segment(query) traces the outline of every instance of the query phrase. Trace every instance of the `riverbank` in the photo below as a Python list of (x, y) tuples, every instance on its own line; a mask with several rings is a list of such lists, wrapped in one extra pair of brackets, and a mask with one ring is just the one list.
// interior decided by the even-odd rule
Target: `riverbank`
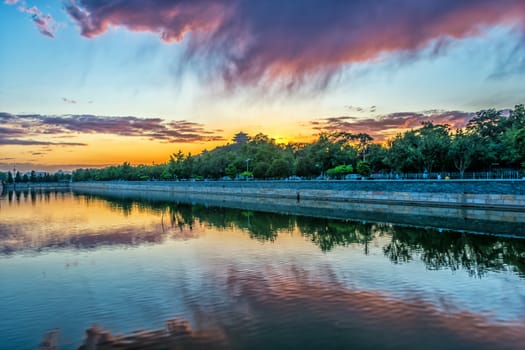
[(164, 181), (127, 182), (123, 181), (107, 182), (75, 182), (71, 184), (72, 190), (89, 191), (120, 192), (153, 193), (157, 192), (179, 197), (205, 196), (251, 198), (283, 199), (337, 202), (441, 207), (458, 208), (471, 208), (516, 211), (525, 210), (525, 180), (455, 180), (443, 181), (422, 180), (408, 181), (232, 181), (188, 182)]
[(496, 180), (482, 181), (442, 181), (268, 181), (226, 182), (90, 182), (72, 183), (72, 190), (76, 193), (108, 197), (106, 198), (188, 203), (213, 207), (225, 207), (257, 211), (345, 220), (391, 223), (399, 225), (414, 226), (477, 233), (523, 237), (525, 233), (525, 181)]
[(25, 191), (35, 189), (46, 189), (50, 190), (57, 189), (70, 189), (70, 182), (41, 182), (43, 183), (35, 182), (30, 182), (26, 183), (20, 182), (22, 183), (10, 184), (5, 184), (1, 191), (11, 191), (15, 190), (20, 191)]
[(88, 191), (75, 190), (74, 194), (92, 196), (116, 203), (125, 203), (129, 204), (134, 201), (137, 205), (157, 207), (161, 203), (168, 205), (172, 203), (188, 204), (210, 208), (230, 208), (248, 211), (331, 219), (376, 223), (387, 223), (402, 226), (429, 228), (440, 230), (457, 231), (502, 236), (525, 237), (525, 210), (513, 211), (473, 208), (425, 206), (417, 206), (398, 204), (387, 204), (334, 201), (299, 200), (284, 198), (244, 197), (225, 195), (196, 195), (188, 196), (172, 194), (165, 192), (112, 191), (92, 189)]

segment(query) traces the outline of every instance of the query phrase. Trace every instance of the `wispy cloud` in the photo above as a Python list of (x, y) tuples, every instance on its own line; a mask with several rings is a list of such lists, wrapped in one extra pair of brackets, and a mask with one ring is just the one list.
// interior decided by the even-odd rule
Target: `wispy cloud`
[(313, 129), (319, 131), (343, 131), (355, 133), (367, 133), (374, 137), (375, 140), (382, 141), (391, 136), (401, 131), (420, 127), (422, 122), (431, 121), (436, 124), (447, 124), (452, 128), (463, 128), (471, 118), (475, 115), (474, 113), (458, 111), (427, 111), (423, 112), (403, 112), (393, 113), (375, 118), (363, 118), (351, 116), (328, 117), (316, 120), (310, 123)]
[(525, 76), (525, 34), (521, 37), (521, 42), (515, 45), (510, 52), (498, 55), (498, 59), (495, 71), (488, 77), (491, 79), (498, 79), (518, 75)]
[(25, 133), (23, 129), (19, 128), (1, 127), (0, 128), (0, 135), (22, 135)]
[(20, 139), (6, 138), (0, 135), (0, 145), (14, 145), (45, 146), (49, 145), (56, 146), (84, 146), (88, 145), (84, 143), (68, 142), (61, 142), (41, 141), (29, 139)]
[[(20, 159), (12, 158), (5, 158), (0, 160), (0, 171), (12, 171), (14, 165), (18, 171), (25, 172), (38, 169), (40, 171), (55, 172), (59, 170), (72, 170), (80, 168), (91, 168), (94, 166), (91, 164), (84, 164), (80, 163), (76, 164), (43, 164), (39, 160), (32, 161), (20, 162)], [(97, 165), (97, 167), (102, 167), (112, 165), (110, 164), (103, 165)], [(41, 156), (36, 155), (37, 157), (41, 159)]]
[[(0, 112), (0, 119), (6, 132), (1, 132), (0, 134), (10, 135), (16, 134), (18, 139), (4, 138), (5, 143), (16, 144), (32, 144), (29, 142), (40, 142), (31, 140), (19, 139), (23, 136), (30, 137), (48, 135), (107, 134), (132, 137), (137, 137), (166, 142), (182, 142), (186, 143), (225, 140), (221, 136), (212, 131), (206, 130), (202, 124), (184, 120), (174, 121), (165, 120), (161, 118), (142, 118), (131, 116), (118, 117), (114, 116), (74, 115), (50, 115), (32, 114), (18, 115)], [(68, 143), (57, 143), (51, 142), (50, 144), (70, 144)], [(43, 142), (34, 144), (47, 144)]]
[(79, 26), (84, 37), (93, 38), (106, 32), (113, 27), (124, 27), (131, 31), (157, 33), (167, 44), (188, 38), (188, 58), (207, 61), (202, 66), (217, 69), (228, 86), (281, 83), (293, 88), (314, 81), (325, 83), (344, 66), (359, 62), (379, 60), (385, 55), (398, 53), (401, 58), (413, 57), (418, 51), (430, 48), (436, 54), (447, 48), (449, 42), (483, 34), (488, 26), (507, 25), (525, 32), (525, 0), (494, 1), (490, 0), (465, 1), (449, 0), (348, 1), (306, 0), (296, 1), (268, 0), (263, 1), (243, 0), (178, 0), (122, 1), (72, 0), (66, 4), (66, 11)]
[(10, 5), (18, 5), (17, 9), (21, 12), (25, 13), (30, 14), (33, 22), (41, 34), (42, 34), (51, 38), (55, 38), (56, 23), (52, 16), (43, 13), (39, 10), (37, 6), (33, 6), (29, 7), (25, 0), (4, 0), (4, 3)]
[(77, 104), (77, 101), (72, 99), (69, 99), (65, 97), (62, 97), (62, 99), (65, 103), (72, 104)]
[(347, 105), (343, 107), (350, 112), (356, 112), (361, 113), (366, 112), (373, 113), (375, 112), (377, 107), (374, 105), (369, 107), (357, 106), (351, 105)]

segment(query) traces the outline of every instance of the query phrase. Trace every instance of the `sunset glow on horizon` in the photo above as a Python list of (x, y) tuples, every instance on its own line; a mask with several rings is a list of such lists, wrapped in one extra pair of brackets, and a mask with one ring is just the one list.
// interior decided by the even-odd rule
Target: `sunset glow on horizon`
[(52, 1), (22, 0), (3, 0), (0, 11), (0, 171), (12, 169), (71, 169), (124, 163), (145, 164), (166, 162), (171, 154), (180, 150), (194, 154), (231, 142), (234, 135), (241, 131), (253, 136), (262, 132), (280, 143), (310, 142), (322, 131), (365, 132), (381, 143), (401, 131), (419, 127), (423, 120), (449, 124), (452, 129), (463, 127), (476, 111), (489, 108), (506, 109), (525, 101), (525, 0), (482, 0), (468, 1), (446, 0), (355, 1), (293, 0), (288, 1), (210, 0), (95, 1), (91, 0)]

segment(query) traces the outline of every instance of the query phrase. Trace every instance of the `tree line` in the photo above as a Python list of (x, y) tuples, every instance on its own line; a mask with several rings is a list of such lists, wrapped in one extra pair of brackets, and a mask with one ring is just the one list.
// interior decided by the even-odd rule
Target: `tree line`
[(168, 161), (162, 164), (132, 166), (128, 163), (97, 169), (79, 169), (73, 172), (73, 181), (135, 180), (233, 179), (238, 178), (279, 179), (292, 177), (311, 178), (342, 178), (351, 173), (366, 177), (373, 173), (413, 173), (459, 172), (462, 178), (466, 171), (485, 171), (494, 167), (517, 170), (525, 168), (525, 109), (523, 104), (518, 104), (514, 109), (504, 112), (493, 109), (478, 111), (468, 122), (465, 128), (453, 130), (446, 124), (436, 124), (431, 121), (423, 122), (419, 128), (400, 133), (383, 144), (375, 143), (372, 137), (366, 133), (328, 132), (319, 134), (315, 141), (308, 143), (294, 142), (279, 144), (267, 135), (259, 134), (252, 137), (242, 132), (234, 136), (232, 142), (209, 151), (205, 150), (200, 155), (185, 154), (180, 151), (171, 155)]
[(32, 172), (22, 174), (20, 171), (16, 171), (14, 176), (12, 171), (4, 172), (0, 172), (0, 182), (9, 183), (7, 184), (16, 183), (40, 183), (53, 182), (70, 181), (73, 175), (59, 171), (54, 173), (44, 172), (40, 172), (38, 173), (33, 170)]
[[(375, 143), (372, 137), (365, 133), (333, 132), (320, 133), (314, 142), (291, 142), (287, 144), (279, 144), (273, 139), (261, 133), (254, 136), (241, 132), (234, 136), (232, 142), (209, 151), (205, 150), (199, 155), (185, 154), (181, 150), (171, 155), (166, 163), (147, 165), (132, 165), (128, 162), (99, 169), (78, 169), (73, 172), (73, 181), (93, 181), (126, 180), (131, 181), (160, 180), (243, 179), (249, 178), (264, 179), (302, 178), (306, 179), (323, 178), (343, 178), (355, 175), (367, 177), (373, 174), (442, 173), (458, 172), (463, 178), (465, 171), (484, 171), (497, 167), (501, 169), (525, 170), (525, 109), (522, 103), (511, 110), (503, 112), (493, 109), (478, 111), (468, 122), (465, 128), (453, 130), (446, 124), (437, 124), (431, 121), (423, 122), (419, 128), (400, 133), (383, 144)], [(36, 178), (32, 174), (16, 174), (15, 182), (58, 180), (64, 179), (58, 173)], [(13, 175), (9, 173), (0, 173), (0, 178), (7, 182), (12, 181)]]

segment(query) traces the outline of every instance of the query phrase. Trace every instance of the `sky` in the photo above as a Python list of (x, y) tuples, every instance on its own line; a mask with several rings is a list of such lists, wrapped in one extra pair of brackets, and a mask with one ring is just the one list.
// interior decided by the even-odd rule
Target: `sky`
[(0, 165), (0, 169), (50, 170), (98, 167), (127, 161), (136, 164), (162, 163), (179, 150), (195, 154), (229, 142), (240, 131), (253, 135), (264, 133), (280, 142), (310, 142), (322, 131), (367, 132), (380, 142), (429, 120), (456, 128), (463, 127), (476, 111), (489, 108), (506, 109), (525, 102), (525, 0), (267, 0), (263, 1), (241, 0), (0, 0)]

